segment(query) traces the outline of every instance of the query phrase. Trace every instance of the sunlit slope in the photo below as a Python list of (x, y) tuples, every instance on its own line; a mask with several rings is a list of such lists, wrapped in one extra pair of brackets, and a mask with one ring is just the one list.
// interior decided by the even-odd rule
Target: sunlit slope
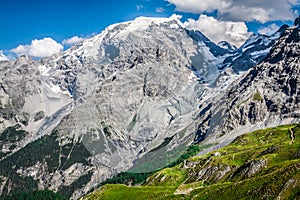
[(82, 199), (278, 199), (298, 199), (300, 195), (300, 125), (286, 125), (257, 131), (243, 135), (234, 140), (231, 144), (223, 148), (199, 157), (193, 157), (174, 167), (161, 170), (153, 175), (141, 186), (137, 186), (131, 187), (123, 185), (105, 185)]

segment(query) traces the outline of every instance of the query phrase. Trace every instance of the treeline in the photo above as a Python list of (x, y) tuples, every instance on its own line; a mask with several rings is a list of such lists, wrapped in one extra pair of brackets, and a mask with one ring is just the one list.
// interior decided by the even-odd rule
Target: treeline
[(191, 157), (196, 155), (196, 154), (200, 152), (200, 150), (204, 148), (202, 147), (203, 148), (199, 148), (201, 147), (197, 145), (192, 145), (190, 146), (189, 146), (185, 153), (180, 156), (175, 162), (171, 163), (168, 167), (174, 167), (174, 166), (179, 164), (183, 162), (185, 160)]
[(136, 173), (126, 172), (121, 172), (112, 178), (102, 182), (100, 185), (101, 186), (107, 184), (118, 184), (133, 185), (137, 185), (145, 182), (147, 178), (155, 172)]
[(9, 196), (2, 197), (1, 200), (67, 200), (67, 198), (63, 196), (58, 193), (55, 193), (51, 191), (47, 190), (35, 190), (37, 191), (22, 192), (14, 193)]
[[(107, 184), (119, 184), (132, 185), (136, 185), (144, 183), (147, 179), (150, 176), (156, 172), (158, 171), (154, 171), (152, 172), (136, 173), (126, 172), (122, 172), (118, 174), (112, 178), (100, 183), (99, 187), (100, 186)], [(178, 164), (191, 157), (196, 155), (202, 148), (199, 147), (201, 146), (196, 145), (192, 145), (188, 147), (184, 154), (183, 154), (174, 162), (167, 166), (168, 167), (173, 167)]]

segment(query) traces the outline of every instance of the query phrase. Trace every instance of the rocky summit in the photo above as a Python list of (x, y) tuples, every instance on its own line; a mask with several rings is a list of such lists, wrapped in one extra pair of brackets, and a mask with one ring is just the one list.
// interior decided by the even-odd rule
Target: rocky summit
[(253, 35), (239, 49), (225, 42), (214, 44), (200, 32), (185, 29), (177, 17), (173, 16), (169, 18), (152, 18), (140, 17), (132, 21), (111, 25), (100, 34), (79, 43), (62, 53), (38, 61), (22, 56), (13, 61), (0, 61), (0, 148), (0, 192), (2, 196), (18, 191), (46, 189), (61, 193), (69, 198), (75, 199), (86, 194), (101, 182), (122, 171), (143, 172), (155, 171), (169, 165), (181, 155), (191, 143), (218, 144), (219, 147), (226, 145), (238, 135), (248, 131), (282, 124), (299, 122), (299, 28), (284, 26), (272, 36)]

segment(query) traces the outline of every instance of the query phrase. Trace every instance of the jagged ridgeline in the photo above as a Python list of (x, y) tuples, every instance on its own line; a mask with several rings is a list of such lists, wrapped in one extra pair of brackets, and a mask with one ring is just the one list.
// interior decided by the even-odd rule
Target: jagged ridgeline
[(149, 177), (146, 182), (141, 186), (135, 186), (129, 187), (124, 185), (112, 184), (103, 186), (94, 192), (82, 198), (82, 200), (105, 199), (158, 199), (260, 199), (298, 199), (300, 194), (300, 125), (287, 125), (274, 128), (265, 129), (246, 134), (238, 137), (230, 144), (226, 147), (216, 150), (204, 155), (193, 157), (174, 167), (161, 170)]
[(200, 32), (185, 29), (177, 17), (173, 16), (169, 18), (150, 18), (140, 17), (132, 21), (111, 25), (100, 34), (79, 43), (62, 53), (37, 61), (32, 60), (24, 55), (13, 61), (0, 61), (0, 192), (2, 197), (18, 191), (50, 190), (60, 193), (68, 198), (76, 199), (88, 193), (104, 181), (120, 173), (150, 174), (169, 166), (179, 163), (192, 148), (191, 144), (197, 145), (198, 150), (208, 151), (225, 146), (238, 136), (246, 132), (279, 125), (299, 122), (299, 31), (298, 27), (283, 26), (271, 36), (253, 35), (238, 49), (225, 42), (214, 44)]

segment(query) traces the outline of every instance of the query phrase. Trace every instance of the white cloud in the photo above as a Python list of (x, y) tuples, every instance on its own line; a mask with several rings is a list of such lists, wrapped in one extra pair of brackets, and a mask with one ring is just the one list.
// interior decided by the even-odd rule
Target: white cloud
[(145, 8), (144, 7), (144, 6), (140, 4), (141, 5), (136, 5), (136, 9), (139, 11)]
[(22, 54), (35, 57), (45, 57), (50, 56), (54, 54), (59, 53), (63, 50), (63, 46), (62, 45), (51, 38), (45, 38), (38, 40), (39, 39), (32, 40), (30, 45), (20, 45), (17, 47), (11, 50), (13, 52), (19, 55), (23, 55)]
[(5, 61), (9, 60), (8, 57), (4, 55), (2, 50), (0, 50), (0, 61)]
[(300, 0), (272, 0), (272, 2), (264, 0), (201, 0), (201, 2), (198, 0), (166, 0), (170, 3), (175, 5), (178, 11), (200, 14), (204, 12), (211, 13), (217, 11), (218, 18), (219, 18), (225, 21), (258, 21), (263, 23), (268, 21), (277, 20), (292, 20), (295, 18), (295, 14), (291, 6), (299, 4)]
[(175, 5), (176, 6), (176, 10), (184, 12), (197, 13), (195, 14), (201, 13), (204, 11), (211, 12), (217, 9), (217, 8), (220, 9), (224, 7), (228, 7), (229, 6), (226, 1), (220, 0), (202, 0), (200, 4), (199, 0), (166, 0), (170, 3)]
[(66, 39), (65, 38), (62, 42), (63, 45), (71, 45), (75, 44), (84, 40), (85, 38), (80, 37), (76, 36), (73, 36), (73, 37)]
[(164, 13), (165, 9), (161, 7), (157, 7), (159, 8), (156, 8), (156, 12), (159, 13)]
[(280, 27), (273, 23), (274, 24), (268, 25), (270, 26), (260, 28), (258, 31), (259, 34), (270, 35), (271, 35), (277, 31)]
[(252, 33), (248, 32), (248, 29), (244, 22), (238, 22), (220, 21), (212, 17), (204, 15), (200, 15), (198, 20), (190, 19), (188, 19), (185, 23), (184, 21), (184, 26), (188, 28), (189, 29), (198, 30), (202, 32), (204, 34), (211, 40), (216, 43), (220, 42), (221, 41), (226, 41), (236, 46), (240, 46), (250, 35)]

